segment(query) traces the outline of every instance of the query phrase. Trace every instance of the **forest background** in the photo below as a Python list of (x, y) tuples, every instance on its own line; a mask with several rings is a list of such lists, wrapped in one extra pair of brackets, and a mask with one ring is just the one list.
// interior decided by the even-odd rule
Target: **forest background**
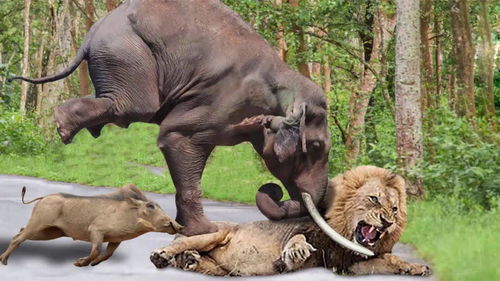
[[(412, 198), (409, 204), (409, 223), (403, 241), (414, 245), (421, 256), (431, 262), (440, 280), (500, 280), (500, 244), (497, 237), (500, 232), (500, 156), (498, 126), (500, 99), (500, 4), (493, 0), (268, 0), (224, 0), (226, 4), (238, 13), (273, 46), (284, 61), (322, 86), (327, 97), (332, 148), (330, 155), (330, 175), (334, 176), (353, 166), (367, 164), (388, 168), (405, 176), (408, 181), (408, 193)], [(82, 64), (76, 73), (64, 80), (43, 85), (7, 82), (8, 77), (19, 74), (36, 77), (54, 73), (63, 68), (75, 54), (84, 36), (95, 21), (120, 4), (119, 0), (1, 0), (0, 9), (0, 173), (33, 176), (54, 180), (101, 186), (119, 186), (132, 182), (147, 190), (172, 194), (174, 187), (166, 169), (158, 174), (150, 173), (151, 167), (167, 167), (155, 143), (158, 129), (155, 125), (134, 124), (127, 130), (108, 125), (100, 138), (95, 140), (85, 131), (80, 132), (71, 145), (63, 146), (56, 137), (53, 119), (53, 107), (72, 97), (89, 95), (93, 92), (86, 65)], [(247, 143), (234, 147), (219, 147), (212, 156), (202, 181), (204, 197), (253, 204), (255, 191), (263, 183), (274, 180)], [(417, 124), (423, 125), (405, 128), (398, 116), (410, 106), (398, 90), (397, 57), (412, 55), (396, 47), (397, 4), (419, 2), (415, 25), (418, 29), (419, 87), (412, 95), (418, 103)], [(419, 136), (416, 143), (406, 141), (401, 130)]]

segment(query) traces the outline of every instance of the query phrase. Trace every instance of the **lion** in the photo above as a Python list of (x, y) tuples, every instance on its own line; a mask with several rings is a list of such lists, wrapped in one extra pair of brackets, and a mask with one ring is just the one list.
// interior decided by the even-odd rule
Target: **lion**
[(179, 237), (166, 247), (153, 251), (150, 258), (154, 265), (159, 268), (168, 266), (218, 276), (243, 276), (268, 275), (289, 272), (312, 267), (325, 267), (340, 273), (361, 275), (366, 274), (402, 274), (426, 276), (431, 274), (430, 268), (425, 265), (410, 263), (390, 253), (404, 231), (406, 224), (406, 196), (404, 179), (388, 170), (372, 166), (360, 166), (335, 177), (331, 180), (321, 208), (327, 224), (346, 238), (372, 251), (375, 256), (369, 257), (346, 249), (330, 239), (310, 217), (275, 221), (260, 221), (241, 224), (235, 224), (227, 222), (218, 222), (219, 232), (188, 237)]

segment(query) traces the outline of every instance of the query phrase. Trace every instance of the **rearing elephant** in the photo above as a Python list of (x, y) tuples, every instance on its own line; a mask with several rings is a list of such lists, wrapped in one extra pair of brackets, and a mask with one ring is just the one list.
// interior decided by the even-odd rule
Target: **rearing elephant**
[[(216, 145), (234, 145), (246, 141), (250, 142), (264, 160), (271, 173), (279, 179), (288, 191), (291, 199), (281, 202), (281, 189), (275, 184), (265, 184), (258, 192), (256, 202), (263, 214), (274, 221), (307, 215), (307, 208), (316, 213), (315, 205), (322, 199), (328, 182), (328, 154), (331, 145), (327, 125), (327, 115), (324, 94), (318, 86), (283, 63), (271, 47), (236, 14), (217, 0), (129, 0), (110, 13), (91, 28), (72, 63), (59, 74), (37, 79), (13, 77), (34, 83), (45, 83), (64, 78), (73, 72), (83, 60), (87, 60), (96, 93), (96, 98), (78, 98), (69, 100), (55, 110), (55, 119), (62, 142), (68, 143), (79, 130), (86, 128), (97, 138), (105, 123), (113, 123), (126, 128), (131, 122), (144, 122), (160, 124), (158, 146), (164, 155), (176, 188), (177, 221), (185, 226), (183, 234), (190, 235), (216, 231), (216, 227), (204, 216), (201, 201), (200, 179), (208, 157)], [(306, 207), (300, 193), (310, 199), (314, 203)]]

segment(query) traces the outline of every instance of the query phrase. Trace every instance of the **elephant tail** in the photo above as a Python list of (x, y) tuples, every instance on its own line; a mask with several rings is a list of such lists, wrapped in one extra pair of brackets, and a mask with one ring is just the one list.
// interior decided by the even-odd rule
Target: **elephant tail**
[(70, 64), (64, 69), (59, 73), (52, 75), (40, 78), (29, 78), (21, 76), (17, 76), (11, 77), (6, 81), (11, 82), (14, 80), (21, 80), (35, 84), (39, 84), (56, 81), (66, 77), (76, 70), (81, 63), (86, 57), (86, 48), (82, 47), (79, 50), (76, 56)]

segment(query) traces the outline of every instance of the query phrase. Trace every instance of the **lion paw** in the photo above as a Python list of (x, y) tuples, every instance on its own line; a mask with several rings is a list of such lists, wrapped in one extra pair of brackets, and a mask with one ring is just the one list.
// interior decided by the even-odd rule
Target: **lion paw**
[(425, 265), (415, 264), (410, 264), (410, 265), (406, 267), (400, 268), (399, 273), (403, 275), (426, 276), (430, 276), (432, 273), (432, 272), (429, 266)]
[(177, 264), (174, 255), (171, 255), (161, 249), (160, 249), (153, 251), (150, 256), (150, 259), (153, 264), (158, 268), (163, 268), (169, 266), (173, 266), (174, 268)]
[(177, 267), (181, 268), (181, 269), (189, 271), (195, 271), (199, 264), (201, 259), (201, 256), (198, 251), (194, 250), (188, 250), (175, 256), (176, 263)]
[(282, 252), (281, 258), (286, 265), (290, 270), (294, 269), (298, 266), (302, 265), (311, 255), (312, 252), (317, 251), (314, 247), (306, 241), (305, 235), (296, 235), (289, 240)]

